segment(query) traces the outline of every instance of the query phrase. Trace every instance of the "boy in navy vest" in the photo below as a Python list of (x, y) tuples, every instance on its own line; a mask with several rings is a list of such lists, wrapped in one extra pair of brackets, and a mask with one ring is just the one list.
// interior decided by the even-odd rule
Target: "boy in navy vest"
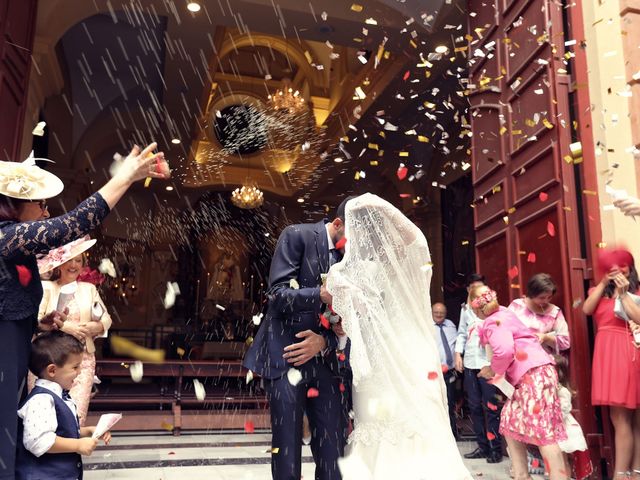
[[(81, 455), (91, 455), (99, 442), (91, 437), (96, 427), (86, 427), (80, 428), (75, 406), (68, 393), (80, 369), (84, 347), (77, 339), (70, 335), (57, 331), (52, 331), (37, 337), (32, 344), (29, 370), (38, 377), (32, 391), (20, 405), (18, 410), (19, 422), (16, 469), (16, 480), (39, 480), (50, 479), (73, 480), (82, 479), (82, 464)], [(106, 433), (102, 438), (107, 444), (110, 439), (110, 434)]]

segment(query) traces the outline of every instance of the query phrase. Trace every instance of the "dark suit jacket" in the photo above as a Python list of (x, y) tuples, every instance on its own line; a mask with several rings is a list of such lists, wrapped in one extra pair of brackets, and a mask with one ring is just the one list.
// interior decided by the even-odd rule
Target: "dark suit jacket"
[[(336, 354), (337, 338), (333, 332), (321, 326), (319, 318), (323, 305), (320, 298), (321, 274), (329, 271), (329, 253), (325, 221), (314, 224), (301, 224), (288, 226), (283, 231), (278, 240), (270, 268), (267, 312), (250, 348), (244, 357), (243, 365), (257, 374), (268, 379), (278, 378), (285, 374), (291, 366), (283, 357), (285, 347), (302, 340), (295, 338), (296, 334), (305, 330), (311, 330), (325, 336), (329, 350), (323, 358), (323, 362), (337, 374), (338, 370)], [(296, 279), (300, 288), (295, 289), (290, 286), (291, 279)]]

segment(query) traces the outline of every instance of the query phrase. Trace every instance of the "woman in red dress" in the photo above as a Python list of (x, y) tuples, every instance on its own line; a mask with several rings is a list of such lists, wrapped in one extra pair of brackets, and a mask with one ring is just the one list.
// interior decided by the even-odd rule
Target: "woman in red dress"
[[(640, 351), (634, 343), (633, 332), (640, 329), (640, 309), (627, 292), (639, 293), (639, 280), (632, 256), (627, 250), (602, 250), (598, 259), (599, 268), (603, 275), (598, 285), (590, 290), (583, 306), (584, 314), (593, 316), (597, 327), (593, 357), (592, 376), (592, 405), (609, 406), (609, 415), (615, 431), (615, 479), (630, 479), (633, 470), (633, 478), (640, 478), (640, 399)], [(631, 321), (626, 321), (613, 314), (617, 297), (621, 299), (624, 310)]]

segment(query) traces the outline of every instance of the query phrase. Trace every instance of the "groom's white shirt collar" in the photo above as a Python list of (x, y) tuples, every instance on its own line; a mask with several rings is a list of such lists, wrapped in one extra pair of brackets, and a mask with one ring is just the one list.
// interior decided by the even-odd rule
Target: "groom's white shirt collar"
[(330, 251), (333, 249), (335, 249), (335, 245), (329, 233), (329, 227), (330, 223), (326, 223), (328, 224), (325, 224), (325, 228), (327, 236), (328, 242), (328, 250)]

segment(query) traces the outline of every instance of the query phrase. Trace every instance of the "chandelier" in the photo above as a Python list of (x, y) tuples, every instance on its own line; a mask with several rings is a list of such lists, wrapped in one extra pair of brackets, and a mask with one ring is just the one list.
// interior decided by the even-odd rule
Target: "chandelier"
[(254, 184), (247, 180), (242, 186), (234, 190), (231, 195), (231, 201), (236, 207), (244, 209), (253, 209), (262, 205), (264, 200), (262, 191)]
[(275, 94), (269, 94), (268, 99), (270, 105), (275, 111), (286, 112), (293, 115), (302, 113), (308, 109), (304, 99), (298, 90), (294, 91), (291, 85), (290, 80), (285, 78), (283, 81), (283, 88), (276, 90)]

